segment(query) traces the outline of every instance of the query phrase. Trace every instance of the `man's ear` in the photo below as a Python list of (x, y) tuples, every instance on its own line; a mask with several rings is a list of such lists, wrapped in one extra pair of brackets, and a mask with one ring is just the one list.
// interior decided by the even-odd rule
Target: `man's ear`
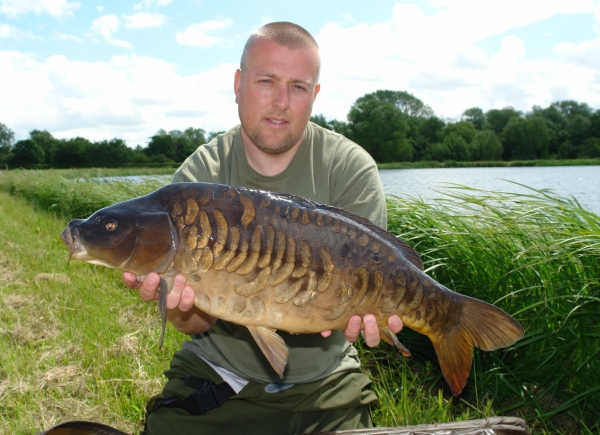
[(318, 94), (320, 91), (320, 83), (318, 83), (315, 87), (314, 98), (313, 96), (313, 101), (317, 99), (316, 98)]
[(235, 73), (234, 80), (234, 86), (235, 100), (236, 104), (239, 104), (239, 97), (240, 89), (242, 78), (242, 73), (240, 69), (237, 69)]

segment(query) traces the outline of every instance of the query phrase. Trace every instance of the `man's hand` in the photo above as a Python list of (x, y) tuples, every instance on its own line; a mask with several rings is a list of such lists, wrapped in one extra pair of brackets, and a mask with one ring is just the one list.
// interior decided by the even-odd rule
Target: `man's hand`
[[(362, 334), (366, 344), (370, 347), (376, 347), (380, 342), (379, 328), (377, 324), (375, 316), (371, 314), (366, 314), (362, 320), (365, 329), (361, 330), (361, 318), (357, 314), (351, 317), (346, 328), (343, 332), (347, 341), (354, 342), (357, 340), (359, 334)], [(403, 329), (403, 322), (397, 315), (393, 315), (388, 318), (388, 326), (395, 335)], [(320, 332), (323, 337), (328, 337), (332, 333), (332, 330)]]
[[(216, 321), (215, 318), (201, 311), (194, 306), (194, 302), (195, 294), (191, 286), (187, 285), (185, 276), (177, 275), (174, 280), (173, 287), (167, 295), (167, 319), (181, 332), (187, 334), (195, 334), (203, 332), (211, 328)], [(136, 275), (125, 271), (122, 276), (122, 280), (126, 286), (132, 289), (137, 289), (141, 298), (146, 301), (150, 301), (157, 300), (159, 296), (158, 286), (159, 288), (160, 278), (158, 274), (153, 272), (144, 277), (142, 281), (138, 281)]]
[[(185, 277), (181, 275), (177, 275), (174, 281), (173, 287), (167, 296), (167, 308), (170, 309), (178, 308), (181, 312), (187, 312), (193, 307), (194, 297), (194, 291), (188, 284), (187, 286)], [(159, 296), (158, 286), (159, 288), (160, 278), (158, 274), (153, 272), (148, 274), (141, 283), (134, 274), (125, 271), (122, 276), (122, 280), (126, 286), (132, 289), (137, 289), (141, 298), (146, 301), (150, 301), (157, 300)]]

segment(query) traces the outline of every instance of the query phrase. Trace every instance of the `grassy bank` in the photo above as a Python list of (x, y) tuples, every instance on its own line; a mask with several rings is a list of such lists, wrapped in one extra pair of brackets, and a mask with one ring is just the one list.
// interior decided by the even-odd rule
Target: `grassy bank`
[(139, 298), (121, 284), (119, 274), (109, 269), (76, 264), (67, 267), (67, 252), (57, 235), (64, 227), (66, 220), (35, 209), (23, 199), (0, 192), (0, 399), (0, 434), (30, 435), (60, 422), (73, 419), (87, 419), (109, 423), (132, 433), (138, 430), (147, 397), (158, 392), (162, 381), (162, 373), (181, 338), (174, 338), (178, 333), (170, 327), (167, 349), (158, 350), (159, 322), (155, 306), (142, 303)]
[[(364, 369), (372, 377), (380, 401), (372, 411), (378, 425), (389, 426), (448, 421), (497, 415), (517, 415), (527, 419), (533, 433), (600, 433), (600, 319), (600, 218), (570, 202), (532, 191), (530, 195), (474, 191), (467, 188), (448, 189), (446, 198), (423, 201), (408, 197), (389, 199), (389, 228), (419, 251), (430, 274), (449, 288), (496, 304), (519, 319), (527, 330), (525, 338), (510, 349), (496, 352), (477, 352), (467, 387), (458, 400), (450, 396), (428, 339), (405, 330), (400, 338), (410, 349), (414, 357), (397, 359), (394, 352), (384, 344), (373, 350), (360, 348)], [(0, 173), (0, 228), (3, 246), (0, 259), (0, 433), (28, 434), (67, 419), (94, 419), (132, 433), (140, 428), (145, 400), (159, 390), (170, 356), (184, 338), (169, 327), (165, 350), (157, 351), (158, 323), (155, 305), (144, 303), (121, 284), (117, 271), (76, 263), (67, 268), (67, 251), (57, 237), (69, 217), (85, 217), (104, 205), (149, 192), (165, 181), (152, 181), (145, 183), (106, 183), (90, 180), (97, 177), (58, 171)]]

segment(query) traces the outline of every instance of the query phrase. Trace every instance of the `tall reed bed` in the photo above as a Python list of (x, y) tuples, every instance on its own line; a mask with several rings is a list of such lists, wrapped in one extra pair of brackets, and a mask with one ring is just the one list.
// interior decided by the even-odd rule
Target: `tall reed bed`
[[(397, 359), (392, 349), (383, 345), (374, 349), (360, 348), (364, 369), (372, 378), (380, 401), (372, 411), (378, 426), (389, 426), (448, 421), (497, 415), (517, 415), (527, 419), (533, 433), (600, 434), (600, 217), (580, 207), (575, 200), (557, 197), (544, 190), (531, 190), (529, 194), (483, 191), (461, 186), (452, 186), (440, 193), (440, 198), (426, 201), (410, 197), (388, 198), (389, 229), (419, 252), (430, 275), (451, 289), (495, 304), (517, 318), (526, 329), (525, 337), (511, 348), (494, 352), (476, 352), (471, 375), (464, 391), (458, 399), (452, 397), (442, 377), (432, 346), (425, 337), (407, 330), (399, 336), (411, 351), (414, 357)], [(77, 174), (61, 171), (22, 171), (0, 174), (0, 189), (26, 197), (41, 208), (69, 218), (87, 216), (100, 207), (147, 193), (166, 183), (168, 179), (153, 179), (142, 182), (108, 182), (98, 179), (99, 174)], [(115, 414), (130, 415), (129, 410), (123, 409)]]
[[(473, 403), (486, 398), (493, 399), (494, 412), (498, 414), (517, 414), (527, 419), (532, 425), (563, 433), (600, 433), (600, 217), (580, 207), (576, 200), (556, 197), (549, 191), (533, 190), (528, 194), (483, 191), (462, 186), (450, 186), (439, 199), (424, 201), (410, 197), (391, 199), (388, 204), (390, 230), (413, 246), (422, 256), (427, 272), (437, 280), (455, 291), (494, 303), (517, 318), (526, 329), (525, 337), (510, 349), (491, 353), (477, 352), (470, 381), (461, 399)], [(417, 353), (423, 355), (425, 360), (432, 358), (430, 346), (415, 337)]]

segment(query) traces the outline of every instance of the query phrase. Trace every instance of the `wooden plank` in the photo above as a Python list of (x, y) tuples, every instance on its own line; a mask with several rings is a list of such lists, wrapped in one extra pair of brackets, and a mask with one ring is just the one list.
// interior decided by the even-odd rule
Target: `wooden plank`
[(524, 420), (516, 417), (493, 417), (486, 419), (430, 424), (396, 427), (361, 429), (330, 432), (323, 432), (317, 435), (530, 435)]

